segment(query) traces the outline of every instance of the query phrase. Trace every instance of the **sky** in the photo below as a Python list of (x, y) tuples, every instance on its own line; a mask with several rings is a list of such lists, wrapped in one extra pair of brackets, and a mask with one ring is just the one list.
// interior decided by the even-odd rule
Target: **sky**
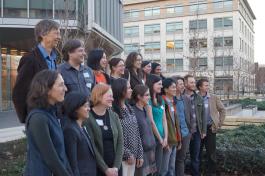
[(265, 46), (264, 42), (265, 38), (265, 11), (264, 9), (265, 5), (265, 1), (263, 0), (248, 0), (249, 3), (256, 17), (256, 21), (255, 19), (254, 22), (255, 40), (254, 38), (255, 44), (254, 48), (255, 56), (255, 62), (257, 62), (260, 64), (265, 64)]

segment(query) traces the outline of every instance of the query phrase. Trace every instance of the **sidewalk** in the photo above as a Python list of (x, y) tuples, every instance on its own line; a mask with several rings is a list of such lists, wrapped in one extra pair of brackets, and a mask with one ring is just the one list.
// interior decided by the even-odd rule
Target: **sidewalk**
[(25, 129), (23, 124), (20, 123), (16, 115), (15, 111), (10, 111), (6, 112), (0, 112), (0, 143), (6, 142), (18, 139), (25, 137), (24, 130)]

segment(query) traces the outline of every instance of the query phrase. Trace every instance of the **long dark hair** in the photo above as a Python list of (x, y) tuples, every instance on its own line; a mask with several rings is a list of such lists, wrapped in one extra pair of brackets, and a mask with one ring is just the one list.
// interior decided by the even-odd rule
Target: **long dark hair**
[(71, 91), (73, 92), (69, 92), (66, 96), (63, 105), (63, 111), (65, 115), (67, 115), (68, 118), (72, 120), (76, 120), (78, 119), (76, 111), (82, 106), (86, 103), (88, 102), (88, 97), (84, 94), (80, 92), (76, 91)]
[[(157, 63), (158, 62), (153, 62), (151, 65), (151, 74), (156, 74), (155, 71), (155, 70), (159, 65), (161, 68), (161, 64)], [(160, 73), (160, 77), (163, 79), (165, 79), (165, 77), (161, 74), (163, 73)]]
[[(125, 63), (126, 68), (131, 72), (129, 73), (134, 73), (133, 68), (134, 68), (134, 64), (137, 60), (137, 57), (140, 56), (142, 56), (137, 52), (131, 52), (127, 57)], [(137, 69), (137, 74), (140, 74), (141, 76), (141, 70), (139, 69)]]
[(136, 85), (133, 90), (132, 94), (132, 98), (131, 98), (133, 102), (133, 103), (137, 103), (139, 101), (138, 96), (139, 94), (142, 98), (146, 92), (147, 92), (149, 88), (147, 86), (139, 84), (140, 85)]
[[(121, 109), (121, 102), (125, 97), (127, 92), (127, 88), (128, 80), (127, 80), (123, 78), (117, 78), (119, 79), (114, 79), (112, 83), (111, 82), (111, 87), (113, 92), (113, 96), (114, 100), (112, 105), (113, 109), (113, 111), (117, 113), (118, 114), (120, 118), (122, 118)], [(131, 110), (129, 105), (125, 100), (125, 103), (130, 112), (131, 112)]]
[(87, 66), (93, 69), (94, 70), (99, 71), (97, 70), (102, 70), (101, 66), (100, 65), (100, 61), (103, 56), (104, 52), (104, 50), (100, 48), (96, 48), (96, 49), (91, 50), (88, 55), (87, 62)]
[(154, 84), (162, 80), (159, 76), (152, 74), (148, 75), (147, 78), (146, 85), (148, 86), (150, 93), (151, 100), (153, 105), (158, 106), (158, 104), (161, 105), (162, 103), (162, 99), (161, 95), (160, 95), (156, 93), (157, 103), (158, 103), (157, 105), (154, 101), (154, 92), (153, 88)]
[(49, 90), (51, 90), (55, 82), (59, 75), (60, 74), (56, 71), (50, 70), (45, 69), (37, 73), (34, 77), (31, 83), (29, 91), (27, 98), (27, 105), (29, 110), (36, 108), (47, 108), (51, 106), (48, 101), (48, 94)]

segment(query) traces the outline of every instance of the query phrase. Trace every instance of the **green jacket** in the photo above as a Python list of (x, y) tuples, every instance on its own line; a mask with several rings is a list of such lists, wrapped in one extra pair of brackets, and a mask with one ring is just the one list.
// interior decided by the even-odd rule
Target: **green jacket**
[[(179, 123), (179, 119), (176, 112), (175, 114), (174, 112), (174, 119), (175, 123), (173, 122), (170, 111), (170, 108), (167, 101), (165, 97), (163, 96), (165, 103), (165, 112), (167, 121), (168, 131), (168, 143), (170, 146), (174, 145), (178, 145), (178, 144), (181, 140), (181, 135)], [(173, 105), (175, 106), (174, 103)]]
[[(101, 171), (104, 172), (109, 168), (105, 162), (103, 158), (104, 149), (103, 144), (102, 134), (101, 130), (96, 121), (92, 113), (89, 113), (89, 118), (84, 122), (84, 126), (86, 126), (89, 133), (89, 134), (94, 142), (94, 147), (96, 158), (97, 164)], [(122, 129), (118, 115), (111, 110), (106, 110), (109, 114), (111, 128), (113, 133), (114, 147), (115, 155), (114, 166), (109, 166), (111, 167), (115, 167), (119, 169), (121, 167), (123, 152), (123, 136)]]
[(202, 97), (196, 93), (194, 91), (194, 98), (195, 108), (197, 123), (200, 134), (206, 134), (207, 128), (207, 121), (204, 111), (205, 111), (204, 106), (204, 102)]

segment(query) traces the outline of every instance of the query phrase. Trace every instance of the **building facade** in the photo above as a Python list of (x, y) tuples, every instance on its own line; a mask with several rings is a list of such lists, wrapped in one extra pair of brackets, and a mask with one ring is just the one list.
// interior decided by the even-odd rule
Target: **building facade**
[(34, 27), (39, 20), (44, 19), (52, 19), (60, 23), (62, 36), (62, 43), (66, 41), (69, 38), (78, 38), (83, 39), (87, 50), (97, 47), (103, 48), (108, 56), (116, 55), (122, 52), (123, 46), (122, 19), (123, 5), (121, 0), (47, 0), (0, 0), (0, 111), (12, 110), (12, 103), (11, 99), (12, 95), (12, 90), (17, 74), (16, 70), (22, 55), (32, 49), (36, 43), (34, 37)]
[(161, 63), (164, 73), (169, 76), (174, 75), (184, 75), (188, 73), (194, 74), (197, 77), (209, 77), (214, 92), (218, 94), (236, 94), (250, 92), (254, 91), (255, 84), (254, 69), (254, 24), (255, 16), (246, 0), (150, 0), (126, 0), (124, 3), (124, 18), (123, 22), (124, 26), (124, 58), (130, 51), (136, 51), (141, 52), (145, 59)]

